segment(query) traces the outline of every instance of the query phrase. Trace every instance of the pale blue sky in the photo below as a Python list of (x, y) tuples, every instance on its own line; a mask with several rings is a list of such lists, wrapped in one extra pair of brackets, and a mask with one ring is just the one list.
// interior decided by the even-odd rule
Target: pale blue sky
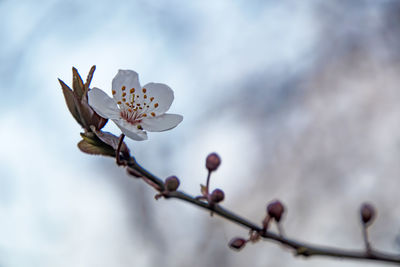
[[(212, 184), (228, 191), (227, 206), (237, 204), (234, 195), (246, 196), (254, 183), (249, 176), (249, 168), (254, 176), (264, 165), (259, 156), (265, 146), (271, 146), (262, 159), (269, 164), (274, 163), (274, 144), (283, 135), (293, 135), (292, 143), (313, 121), (315, 110), (306, 113), (300, 103), (308, 97), (308, 91), (299, 86), (309, 74), (323, 68), (325, 55), (335, 54), (336, 41), (370, 31), (372, 36), (383, 27), (383, 13), (389, 1), (356, 1), (360, 6), (333, 0), (329, 5), (322, 1), (155, 1), (4, 1), (0, 2), (0, 117), (2, 148), (0, 154), (0, 266), (151, 266), (162, 261), (160, 256), (171, 244), (171, 234), (166, 234), (157, 251), (158, 240), (148, 236), (146, 223), (138, 214), (147, 213), (145, 217), (155, 221), (153, 229), (163, 232), (170, 226), (182, 242), (173, 241), (175, 248), (167, 249), (177, 258), (165, 260), (165, 266), (184, 266), (190, 259), (179, 258), (179, 251), (187, 249), (193, 252), (200, 241), (186, 238), (191, 231), (207, 232), (209, 220), (205, 213), (174, 202), (153, 202), (153, 191), (130, 179), (109, 159), (84, 155), (76, 147), (80, 129), (67, 111), (57, 78), (70, 84), (72, 65), (84, 76), (93, 64), (97, 66), (92, 85), (110, 92), (111, 81), (118, 69), (132, 69), (138, 72), (142, 83), (159, 82), (168, 84), (175, 91), (175, 100), (170, 112), (183, 114), (184, 122), (175, 129), (164, 133), (151, 133), (147, 142), (127, 141), (138, 160), (161, 177), (176, 174), (182, 178), (182, 188), (196, 195), (205, 175), (204, 159), (208, 152), (217, 151), (223, 156), (223, 165)], [(225, 251), (227, 241), (240, 229), (230, 228), (216, 234), (217, 245), (230, 259), (221, 264), (239, 264), (256, 253), (252, 246), (240, 255)], [(300, 261), (279, 248), (270, 250), (285, 256), (285, 266), (309, 266), (307, 262)], [(284, 266), (279, 257), (272, 260), (260, 255), (254, 266)], [(253, 209), (245, 205), (240, 212), (254, 216)], [(255, 137), (259, 133), (265, 134), (263, 148)], [(118, 129), (110, 122), (105, 129), (119, 134)], [(218, 220), (211, 228), (222, 229)], [(278, 194), (274, 192), (266, 197), (265, 202)], [(261, 249), (268, 251), (272, 246), (260, 245)], [(248, 185), (241, 185), (244, 178), (249, 179)], [(238, 168), (245, 160), (247, 168)], [(201, 258), (197, 264), (209, 262)], [(248, 112), (241, 105), (249, 105)], [(158, 224), (165, 219), (166, 226)]]

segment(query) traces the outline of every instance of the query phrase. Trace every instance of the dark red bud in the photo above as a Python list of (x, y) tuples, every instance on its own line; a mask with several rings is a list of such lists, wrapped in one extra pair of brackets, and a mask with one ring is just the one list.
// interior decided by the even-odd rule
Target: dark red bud
[(229, 243), (229, 247), (232, 249), (239, 250), (243, 248), (246, 244), (247, 241), (245, 239), (241, 238), (233, 238)]
[(224, 199), (224, 192), (220, 189), (217, 189), (213, 190), (213, 191), (211, 195), (211, 201), (214, 203), (218, 203), (223, 201)]
[(375, 217), (375, 210), (373, 206), (371, 204), (367, 203), (363, 203), (360, 209), (361, 221), (362, 219), (363, 224), (367, 224), (372, 223), (372, 221)]
[(216, 171), (220, 164), (221, 164), (221, 160), (217, 153), (212, 153), (208, 155), (206, 159), (206, 168), (210, 171)]
[(284, 207), (282, 203), (278, 200), (271, 202), (267, 207), (267, 212), (269, 216), (273, 218), (278, 222), (279, 222), (284, 212)]
[(180, 184), (180, 183), (179, 179), (175, 176), (170, 176), (172, 177), (168, 177), (165, 181), (165, 184), (166, 190), (172, 192), (177, 190)]

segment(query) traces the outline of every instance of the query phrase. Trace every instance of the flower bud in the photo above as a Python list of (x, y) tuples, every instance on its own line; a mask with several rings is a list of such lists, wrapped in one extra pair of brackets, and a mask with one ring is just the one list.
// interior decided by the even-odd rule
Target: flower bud
[(211, 201), (214, 203), (218, 203), (223, 201), (224, 199), (224, 192), (220, 189), (217, 189), (213, 190), (213, 191), (211, 195)]
[(206, 167), (210, 172), (212, 171), (216, 171), (219, 166), (221, 162), (221, 160), (217, 153), (212, 153), (208, 155), (206, 159)]
[(279, 222), (281, 218), (283, 213), (284, 213), (284, 207), (282, 203), (278, 200), (271, 202), (267, 207), (267, 212), (269, 216), (273, 218), (278, 222)]
[(180, 183), (179, 179), (175, 176), (170, 176), (172, 177), (168, 177), (165, 181), (165, 184), (166, 190), (172, 192), (177, 190), (180, 184)]
[(236, 237), (237, 238), (233, 238), (229, 243), (229, 247), (233, 249), (238, 250), (242, 249), (246, 244), (247, 241), (245, 239)]
[(372, 222), (372, 221), (375, 217), (375, 210), (373, 206), (371, 204), (367, 203), (363, 203), (360, 209), (361, 221), (362, 219), (363, 224), (368, 224)]

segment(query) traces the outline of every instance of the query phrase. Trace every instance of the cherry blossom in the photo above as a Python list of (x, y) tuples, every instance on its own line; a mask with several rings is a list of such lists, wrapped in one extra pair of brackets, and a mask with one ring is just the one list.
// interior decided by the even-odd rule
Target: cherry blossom
[(183, 120), (183, 115), (164, 113), (169, 110), (174, 98), (174, 94), (171, 88), (164, 84), (158, 83), (149, 83), (142, 87), (139, 82), (138, 75), (135, 71), (129, 70), (119, 70), (112, 82), (112, 92), (113, 98), (109, 97), (105, 92), (95, 87), (88, 92), (88, 97), (89, 105), (101, 116), (114, 121), (124, 134), (131, 139), (139, 141), (147, 139), (147, 131), (154, 132), (166, 131), (175, 127)]

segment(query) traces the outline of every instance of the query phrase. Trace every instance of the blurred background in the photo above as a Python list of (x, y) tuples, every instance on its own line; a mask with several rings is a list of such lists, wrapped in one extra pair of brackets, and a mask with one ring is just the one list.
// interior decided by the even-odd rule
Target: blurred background
[[(206, 177), (205, 156), (215, 150), (222, 158), (222, 164), (211, 180), (211, 186), (222, 188), (226, 195), (224, 206), (261, 224), (268, 201), (278, 198), (288, 207), (283, 226), (288, 236), (314, 243), (356, 249), (363, 248), (358, 212), (361, 202), (370, 201), (378, 209), (378, 216), (370, 231), (373, 247), (400, 254), (400, 178), (400, 52), (400, 2), (395, 0), (313, 1), (228, 1), (162, 1), (150, 0), (120, 1), (0, 0), (0, 266), (252, 266), (378, 266), (382, 264), (315, 258), (295, 258), (290, 251), (270, 242), (249, 243), (240, 253), (230, 250), (227, 244), (233, 236), (247, 236), (247, 230), (185, 203), (175, 200), (154, 200), (154, 191), (142, 182), (131, 178), (109, 158), (92, 156), (81, 153), (76, 146), (81, 129), (68, 112), (57, 78), (71, 84), (71, 67), (76, 66), (84, 79), (92, 65), (98, 66), (91, 84), (110, 93), (112, 79), (120, 68), (138, 71), (142, 83), (159, 82), (168, 84), (175, 91), (175, 100), (169, 112), (183, 114), (184, 120), (176, 129), (163, 133), (149, 133), (149, 140), (142, 142), (127, 141), (136, 159), (160, 178), (176, 174), (181, 180), (181, 189), (196, 196)], [(110, 121), (105, 129), (119, 135), (118, 129)]]

